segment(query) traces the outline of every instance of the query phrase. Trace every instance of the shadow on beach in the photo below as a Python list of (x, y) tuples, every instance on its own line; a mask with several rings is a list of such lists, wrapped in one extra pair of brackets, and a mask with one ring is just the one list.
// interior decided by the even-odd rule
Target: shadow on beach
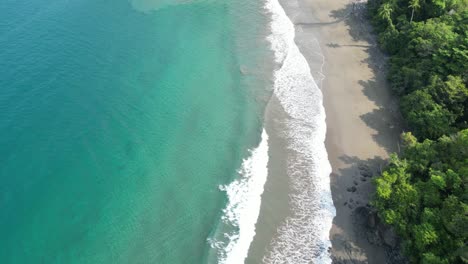
[(348, 32), (352, 39), (353, 43), (326, 43), (325, 46), (334, 49), (360, 49), (367, 53), (368, 57), (362, 60), (361, 65), (371, 68), (372, 74), (372, 78), (365, 80), (360, 80), (359, 85), (362, 89), (363, 94), (378, 107), (371, 112), (363, 114), (360, 118), (367, 126), (373, 129), (377, 133), (372, 137), (376, 143), (390, 153), (398, 151), (395, 147), (398, 143), (398, 138), (395, 140), (387, 140), (393, 138), (401, 133), (401, 119), (398, 107), (398, 102), (391, 94), (390, 89), (387, 84), (386, 74), (387, 72), (387, 57), (378, 49), (376, 36), (372, 34), (372, 28), (366, 17), (366, 2), (356, 2), (358, 3), (345, 5), (345, 8), (331, 11), (330, 16), (333, 21), (304, 23), (305, 22), (296, 22), (295, 25), (303, 29), (314, 28), (320, 28), (324, 29), (328, 26), (342, 22), (346, 25)]
[[(335, 194), (335, 200), (346, 201), (341, 204), (335, 204), (336, 207), (340, 207), (334, 220), (334, 224), (339, 226), (336, 219), (341, 217), (341, 214), (351, 214), (351, 220), (352, 230), (355, 235), (353, 241), (340, 234), (336, 234), (331, 237), (333, 247), (343, 252), (345, 256), (332, 256), (333, 264), (354, 263), (373, 263), (368, 261), (379, 259), (378, 254), (385, 254), (386, 263), (406, 263), (404, 258), (401, 255), (398, 240), (392, 230), (387, 226), (380, 222), (375, 211), (370, 204), (375, 188), (372, 182), (382, 171), (388, 163), (388, 161), (378, 156), (368, 159), (362, 159), (345, 155), (340, 157), (341, 161), (349, 166), (339, 170), (339, 174), (352, 178), (352, 184), (349, 184), (349, 179), (336, 175), (331, 177), (332, 180), (331, 185), (332, 190)], [(345, 193), (341, 190), (342, 186), (348, 186)]]
[[(336, 163), (341, 165), (336, 168), (331, 176), (331, 186), (337, 214), (333, 221), (334, 226), (340, 231), (331, 233), (333, 263), (337, 264), (346, 263), (405, 263), (400, 255), (396, 238), (378, 219), (369, 202), (376, 191), (372, 182), (375, 177), (380, 174), (388, 162), (386, 158), (377, 155), (370, 158), (362, 158), (352, 155), (338, 155)], [(344, 23), (351, 38), (348, 43), (331, 42), (324, 45), (329, 49), (350, 49), (348, 54), (353, 55), (353, 49), (358, 49), (368, 54), (360, 62), (361, 67), (367, 67), (370, 71), (369, 78), (359, 80), (355, 85), (370, 102), (374, 104), (375, 108), (360, 115), (359, 118), (368, 128), (372, 129), (372, 140), (387, 153), (399, 152), (399, 136), (401, 132), (401, 119), (398, 107), (398, 102), (392, 95), (386, 79), (387, 67), (387, 57), (378, 49), (376, 36), (372, 34), (372, 29), (366, 17), (366, 3), (349, 4), (341, 9), (330, 11), (331, 23), (313, 23), (304, 26), (325, 26), (340, 22)]]
[(377, 43), (377, 38), (372, 32), (373, 30), (367, 18), (366, 2), (356, 3), (353, 11), (353, 4), (349, 4), (343, 9), (332, 11), (331, 16), (336, 19), (343, 19), (353, 40), (357, 42), (365, 42), (369, 45), (361, 45), (342, 43), (327, 43), (326, 45), (331, 48), (362, 48), (369, 56), (360, 62), (369, 67), (372, 71), (373, 78), (367, 80), (360, 80), (359, 84), (362, 88), (363, 94), (376, 105), (377, 109), (360, 116), (361, 120), (369, 127), (376, 131), (376, 134), (372, 136), (376, 143), (390, 153), (398, 151), (398, 138), (393, 141), (387, 140), (401, 133), (401, 116), (398, 107), (398, 101), (391, 94), (390, 88), (387, 83), (387, 58), (379, 49)]

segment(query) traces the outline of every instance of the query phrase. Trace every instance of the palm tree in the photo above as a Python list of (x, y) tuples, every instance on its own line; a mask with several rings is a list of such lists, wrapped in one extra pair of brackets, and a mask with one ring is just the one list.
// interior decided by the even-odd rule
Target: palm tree
[(420, 4), (419, 0), (410, 0), (409, 4), (409, 8), (412, 8), (412, 10), (410, 22), (410, 24), (413, 20), (415, 10), (420, 8)]
[(390, 24), (388, 25), (393, 25), (392, 23), (391, 16), (393, 9), (391, 4), (387, 2), (388, 3), (385, 3), (379, 8), (378, 13), (379, 17), (384, 20), (388, 20), (386, 21)]

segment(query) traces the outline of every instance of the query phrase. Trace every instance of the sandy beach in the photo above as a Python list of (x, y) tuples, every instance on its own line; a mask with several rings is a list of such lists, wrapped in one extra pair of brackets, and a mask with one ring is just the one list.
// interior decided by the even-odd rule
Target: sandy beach
[[(385, 166), (389, 153), (398, 152), (398, 141), (401, 131), (396, 100), (392, 97), (385, 78), (385, 58), (377, 48), (375, 38), (371, 33), (371, 29), (364, 17), (364, 2), (354, 4), (348, 0), (281, 0), (280, 2), (296, 29), (296, 43), (307, 60), (313, 76), (323, 93), (326, 116), (327, 131), (325, 143), (332, 168), (330, 178), (333, 201), (336, 208), (336, 214), (330, 234), (332, 245), (330, 251), (333, 263), (391, 263), (393, 241), (389, 241), (380, 235), (376, 235), (378, 242), (369, 233), (367, 214), (361, 214), (369, 211), (368, 203), (373, 191), (371, 180)], [(285, 172), (281, 165), (281, 154), (270, 156), (269, 178), (266, 184), (259, 221), (256, 227), (257, 234), (252, 244), (246, 263), (260, 263), (269, 246), (269, 241), (276, 236), (275, 229), (288, 213), (287, 204), (287, 181), (284, 177)], [(272, 149), (271, 153), (287, 152), (281, 139), (271, 136), (270, 143)], [(267, 113), (267, 119), (277, 118), (283, 111), (274, 106), (276, 98), (272, 98)], [(267, 131), (279, 130), (282, 128), (267, 127)]]
[[(333, 198), (337, 213), (330, 234), (332, 245), (331, 253), (334, 263), (387, 263), (388, 259), (386, 248), (369, 242), (359, 220), (360, 216), (356, 214), (356, 208), (366, 206), (373, 191), (370, 179), (378, 173), (385, 164), (389, 153), (398, 151), (398, 139), (400, 132), (396, 103), (392, 97), (385, 79), (385, 59), (376, 46), (376, 41), (367, 22), (364, 18), (364, 3), (353, 4), (349, 1), (308, 0), (290, 1), (283, 0), (282, 3), (288, 15), (296, 26), (296, 41), (310, 65), (318, 64), (316, 55), (311, 48), (317, 45), (310, 40), (315, 37), (318, 41), (324, 57), (322, 89), (326, 114), (327, 131), (326, 146), (333, 171), (331, 175), (331, 186)], [(321, 75), (318, 68), (312, 66), (313, 75), (317, 81)]]

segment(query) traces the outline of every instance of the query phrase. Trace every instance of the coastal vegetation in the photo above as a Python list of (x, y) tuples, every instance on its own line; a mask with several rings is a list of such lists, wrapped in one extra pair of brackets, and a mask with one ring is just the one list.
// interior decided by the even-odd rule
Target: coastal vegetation
[(435, 264), (468, 263), (468, 87), (468, 0), (373, 0), (368, 3), (369, 15), (378, 34), (379, 45), (390, 57), (388, 78), (393, 91), (399, 97), (402, 115), (410, 131), (402, 135), (403, 148), (400, 154), (391, 156), (389, 165), (375, 181), (376, 193), (373, 204), (382, 220), (393, 227), (402, 240), (403, 251), (412, 263)]
[(427, 139), (419, 143), (410, 132), (403, 134), (404, 150), (400, 157), (393, 155), (390, 160), (390, 165), (375, 182), (377, 186), (376, 197), (373, 204), (379, 212), (380, 218), (386, 223), (392, 225), (403, 240), (403, 247), (410, 260), (415, 263), (439, 264), (460, 263), (468, 251), (466, 243), (468, 235), (468, 211), (466, 185), (468, 170), (468, 130), (463, 130), (454, 135), (442, 137), (435, 141)]

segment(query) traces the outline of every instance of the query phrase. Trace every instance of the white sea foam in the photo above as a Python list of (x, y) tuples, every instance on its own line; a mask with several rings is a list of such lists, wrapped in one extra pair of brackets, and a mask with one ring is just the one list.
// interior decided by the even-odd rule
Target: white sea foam
[(225, 264), (242, 264), (247, 256), (249, 247), (255, 235), (255, 225), (259, 216), (261, 201), (261, 197), (267, 177), (268, 151), (268, 137), (267, 132), (263, 131), (260, 145), (252, 151), (249, 157), (243, 161), (241, 169), (239, 171), (239, 178), (226, 186), (221, 186), (220, 189), (226, 191), (229, 201), (227, 206), (223, 211), (224, 214), (222, 219), (225, 224), (235, 227), (232, 231), (224, 234), (226, 241), (214, 240), (210, 241), (212, 246), (218, 250), (218, 262)]
[(292, 192), (289, 197), (292, 214), (278, 227), (278, 236), (274, 238), (270, 246), (270, 250), (262, 261), (266, 263), (332, 263), (327, 249), (331, 246), (329, 238), (329, 233), (335, 213), (335, 209), (332, 201), (329, 177), (331, 170), (324, 143), (326, 131), (325, 116), (322, 100), (322, 94), (311, 75), (309, 65), (294, 41), (295, 35), (294, 26), (277, 0), (266, 0), (265, 8), (270, 12), (272, 17), (271, 28), (272, 33), (269, 39), (277, 62), (280, 66), (274, 76), (274, 92), (288, 116), (284, 135), (291, 153), (288, 158), (288, 166), (287, 170), (290, 181)]

